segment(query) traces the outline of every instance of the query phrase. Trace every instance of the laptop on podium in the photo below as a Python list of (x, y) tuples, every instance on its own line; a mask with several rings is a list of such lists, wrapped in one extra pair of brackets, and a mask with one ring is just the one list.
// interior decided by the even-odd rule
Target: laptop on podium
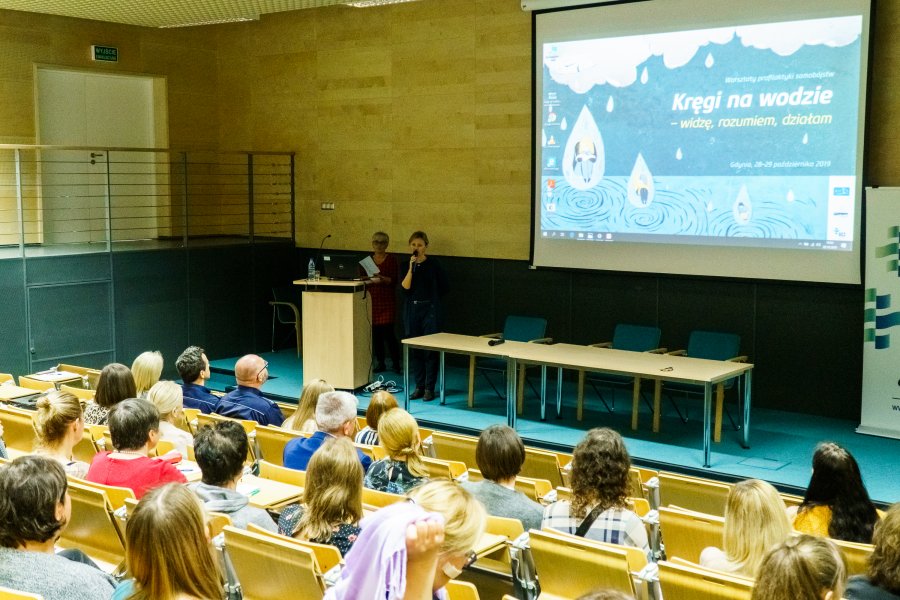
[(324, 254), (323, 259), (324, 275), (330, 279), (341, 280), (361, 280), (363, 275), (359, 262), (359, 256), (352, 254)]

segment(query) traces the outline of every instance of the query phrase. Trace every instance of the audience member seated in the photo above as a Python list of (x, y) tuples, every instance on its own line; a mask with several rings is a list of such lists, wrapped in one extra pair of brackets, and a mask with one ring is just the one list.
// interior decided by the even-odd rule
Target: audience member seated
[(793, 507), (787, 510), (794, 529), (800, 532), (854, 542), (871, 543), (874, 525), (879, 517), (863, 483), (858, 465), (855, 459), (847, 450), (835, 443), (825, 441), (817, 446), (813, 458), (813, 472), (803, 501), (799, 508)]
[(159, 437), (159, 412), (149, 401), (135, 398), (122, 401), (111, 410), (109, 416), (109, 425), (112, 443), (116, 450), (112, 452), (104, 451), (96, 454), (85, 478), (89, 481), (106, 485), (131, 488), (134, 492), (136, 497), (140, 498), (149, 490), (169, 482), (187, 483), (185, 477), (176, 467), (162, 459), (151, 459), (148, 454), (156, 447)]
[(131, 369), (135, 381), (136, 391), (136, 397), (145, 399), (151, 387), (159, 381), (164, 365), (163, 357), (159, 351), (146, 351), (137, 356), (133, 362)]
[(596, 589), (581, 596), (576, 600), (634, 600), (634, 597), (617, 590), (607, 589)]
[(830, 539), (802, 534), (788, 539), (768, 553), (761, 565), (752, 594), (752, 600), (840, 600), (847, 580), (847, 570), (844, 558), (834, 543)]
[(308, 541), (332, 545), (338, 548), (343, 556), (350, 550), (360, 531), (359, 522), (362, 517), (362, 482), (363, 472), (352, 442), (346, 438), (327, 439), (320, 450), (311, 457), (307, 470), (302, 504), (288, 506), (282, 512), (278, 528), (281, 533)]
[[(319, 398), (316, 409), (316, 419), (319, 430), (309, 438), (299, 438), (291, 440), (286, 444), (283, 457), (283, 463), (286, 467), (305, 471), (310, 458), (324, 443), (327, 439), (337, 437), (350, 437), (356, 428), (357, 398), (351, 394), (346, 392), (337, 391), (323, 393)], [(372, 459), (357, 449), (357, 454), (365, 472), (372, 463)]]
[(735, 573), (751, 578), (755, 578), (762, 560), (771, 549), (791, 536), (791, 527), (786, 515), (784, 503), (776, 489), (768, 483), (757, 479), (751, 479), (736, 483), (727, 496), (723, 537), (723, 549), (712, 547), (705, 548), (700, 557), (700, 564), (706, 568)]
[(485, 528), (486, 514), (483, 505), (455, 482), (442, 480), (427, 483), (414, 489), (410, 495), (412, 502), (395, 503), (380, 510), (363, 520), (361, 533), (353, 548), (346, 557), (346, 564), (336, 585), (326, 591), (325, 600), (377, 600), (394, 599), (415, 600), (447, 600), (445, 585), (475, 561), (474, 549)]
[(334, 388), (323, 379), (314, 379), (305, 385), (302, 390), (297, 408), (294, 413), (285, 420), (282, 424), (282, 428), (293, 431), (298, 431), (304, 433), (315, 433), (317, 429), (315, 418), (316, 408), (319, 396), (324, 393), (335, 391)]
[(900, 504), (894, 504), (875, 527), (873, 536), (874, 550), (870, 558), (867, 575), (852, 577), (843, 596), (849, 600), (900, 600)]
[(218, 561), (210, 544), (206, 516), (196, 497), (182, 485), (170, 484), (151, 490), (140, 502), (129, 519), (125, 529), (126, 545), (126, 560), (129, 574), (135, 579), (124, 581), (116, 590), (112, 600), (222, 600), (224, 593)]
[(84, 423), (81, 401), (71, 393), (59, 391), (52, 391), (37, 400), (34, 418), (34, 427), (38, 443), (37, 452), (60, 462), (67, 474), (79, 478), (84, 478), (89, 468), (87, 463), (73, 459), (73, 448), (83, 439)]
[(108, 600), (111, 596), (115, 585), (113, 579), (96, 568), (54, 554), (55, 545), (71, 516), (71, 501), (68, 494), (66, 474), (58, 461), (44, 456), (30, 455), (21, 457), (6, 465), (0, 466), (0, 586), (41, 596), (46, 600)]
[(135, 383), (131, 370), (125, 365), (118, 363), (112, 363), (105, 366), (101, 371), (96, 388), (93, 403), (88, 404), (84, 413), (85, 423), (89, 425), (106, 425), (109, 412), (112, 407), (127, 398), (137, 397)]
[(387, 453), (387, 457), (374, 462), (366, 472), (364, 485), (368, 488), (398, 494), (404, 494), (427, 480), (428, 471), (421, 458), (421, 445), (416, 421), (408, 412), (399, 408), (394, 408), (383, 414), (378, 422), (378, 433), (381, 445)]
[(166, 441), (172, 443), (175, 449), (185, 457), (187, 456), (187, 447), (193, 445), (193, 438), (190, 433), (177, 426), (184, 423), (183, 399), (181, 386), (171, 381), (159, 381), (148, 392), (147, 398), (157, 409), (160, 415), (159, 432), (161, 441)]
[(483, 430), (480, 435), (476, 447), (476, 463), (485, 480), (476, 482), (466, 482), (461, 485), (483, 503), (489, 515), (501, 517), (519, 519), (522, 523), (526, 531), (530, 529), (541, 529), (543, 507), (515, 489), (516, 479), (525, 461), (525, 450), (523, 442), (515, 430), (505, 425), (493, 425)]
[(549, 528), (599, 541), (638, 547), (649, 553), (648, 537), (644, 524), (634, 512), (626, 508), (629, 483), (630, 456), (620, 435), (610, 428), (595, 428), (590, 430), (574, 450), (571, 479), (572, 485), (572, 499), (555, 502), (544, 509), (542, 524), (544, 528)]
[(232, 418), (255, 421), (261, 425), (269, 425), (280, 426), (283, 421), (283, 416), (277, 405), (263, 395), (261, 389), (269, 377), (268, 368), (268, 362), (256, 355), (245, 355), (238, 360), (235, 366), (235, 376), (238, 384), (237, 388), (218, 400), (214, 412), (218, 414)]
[(379, 420), (383, 414), (392, 409), (399, 407), (396, 398), (388, 392), (383, 390), (379, 390), (374, 393), (371, 398), (366, 411), (366, 426), (356, 434), (355, 442), (359, 444), (370, 445), (375, 445), (379, 444), (378, 427)]
[(183, 404), (185, 408), (198, 409), (204, 414), (212, 413), (219, 398), (212, 394), (209, 388), (205, 387), (206, 381), (211, 378), (211, 374), (208, 359), (203, 348), (196, 346), (189, 346), (177, 359), (175, 365), (183, 382), (182, 388), (183, 394)]
[(202, 472), (202, 481), (189, 486), (204, 502), (206, 510), (226, 514), (230, 517), (234, 526), (244, 528), (251, 522), (270, 531), (278, 531), (275, 523), (266, 511), (249, 505), (249, 498), (237, 490), (237, 486), (242, 477), (249, 446), (248, 436), (240, 423), (236, 421), (225, 421), (201, 428), (194, 439), (194, 451), (196, 460)]

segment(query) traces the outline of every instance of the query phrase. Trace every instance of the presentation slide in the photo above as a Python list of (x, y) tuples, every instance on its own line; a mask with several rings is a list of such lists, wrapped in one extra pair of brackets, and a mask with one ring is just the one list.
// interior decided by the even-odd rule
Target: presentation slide
[[(624, 35), (587, 36), (583, 19), (573, 19), (574, 31), (539, 36), (535, 60), (540, 62), (535, 111), (536, 136), (534, 261), (536, 265), (853, 283), (859, 281), (862, 140), (868, 11), (859, 10), (844, 14), (785, 19), (776, 15), (735, 16), (735, 24), (672, 29), (672, 21), (658, 19), (667, 30)], [(537, 19), (580, 13), (599, 16), (629, 8), (643, 28), (661, 1), (645, 2), (537, 15)], [(764, 263), (735, 269), (730, 260)], [(866, 5), (848, 0), (837, 6)]]

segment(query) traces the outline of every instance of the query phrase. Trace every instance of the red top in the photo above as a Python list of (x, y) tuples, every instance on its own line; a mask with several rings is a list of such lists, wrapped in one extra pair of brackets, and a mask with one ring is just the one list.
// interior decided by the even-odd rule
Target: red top
[(393, 254), (387, 254), (383, 262), (378, 265), (380, 274), (391, 279), (391, 284), (379, 283), (369, 286), (372, 303), (372, 325), (378, 325), (390, 324), (395, 322), (396, 308), (396, 287), (399, 277), (399, 268), (396, 258)]
[(88, 481), (105, 485), (130, 488), (134, 491), (136, 498), (140, 499), (149, 490), (170, 482), (187, 483), (185, 476), (175, 467), (171, 464), (162, 460), (141, 456), (131, 459), (110, 458), (111, 452), (105, 451), (96, 454), (85, 478)]

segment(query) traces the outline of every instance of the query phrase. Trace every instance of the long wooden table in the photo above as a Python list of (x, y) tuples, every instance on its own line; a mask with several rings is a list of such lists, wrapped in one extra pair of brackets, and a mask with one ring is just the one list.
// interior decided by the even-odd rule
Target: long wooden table
[[(703, 440), (703, 467), (710, 467), (712, 434), (713, 388), (735, 377), (744, 377), (742, 446), (749, 447), (749, 434), (752, 364), (700, 359), (662, 354), (642, 353), (567, 344), (536, 344), (509, 341), (493, 346), (488, 345), (489, 338), (446, 333), (404, 339), (404, 386), (407, 391), (405, 406), (409, 410), (409, 348), (415, 348), (439, 352), (439, 392), (441, 404), (445, 403), (444, 374), (445, 356), (446, 352), (506, 359), (507, 365), (507, 421), (510, 427), (516, 427), (516, 374), (519, 363), (542, 365), (542, 416), (544, 411), (546, 384), (546, 367), (598, 372), (633, 377), (635, 398), (639, 393), (641, 380), (646, 379), (655, 381), (654, 416), (654, 432), (659, 430), (660, 400), (661, 383), (665, 381), (694, 384), (703, 387), (704, 394)], [(632, 428), (637, 429), (637, 403), (634, 402), (632, 417)], [(561, 400), (561, 377), (558, 377), (557, 407)]]

